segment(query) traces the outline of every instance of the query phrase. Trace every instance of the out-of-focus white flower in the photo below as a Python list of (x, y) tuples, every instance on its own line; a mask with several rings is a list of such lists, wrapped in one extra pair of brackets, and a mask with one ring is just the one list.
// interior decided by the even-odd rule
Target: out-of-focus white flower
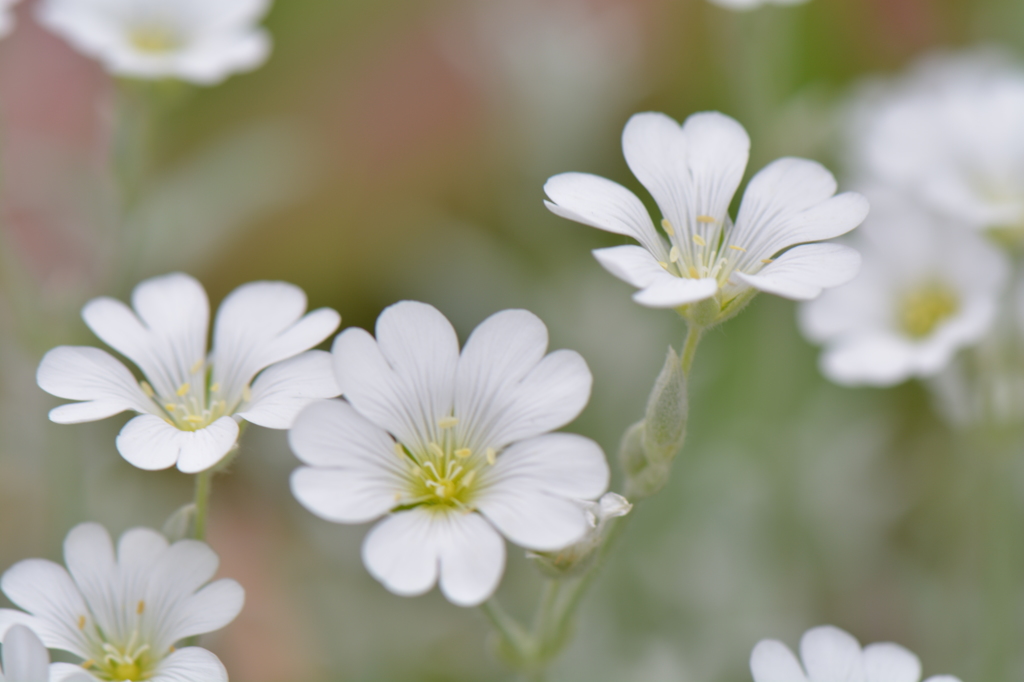
[(140, 367), (147, 380), (139, 382), (125, 366), (107, 352), (91, 347), (60, 346), (46, 353), (36, 374), (40, 388), (58, 397), (82, 401), (57, 407), (50, 412), (51, 421), (67, 424), (100, 420), (130, 409), (141, 413), (126, 424), (117, 438), (117, 449), (126, 460), (141, 469), (154, 470), (175, 466), (187, 474), (202, 471), (219, 462), (236, 444), (241, 419), (269, 428), (288, 429), (301, 409), (312, 400), (336, 396), (340, 393), (331, 368), (330, 353), (308, 350), (336, 331), (341, 318), (334, 310), (323, 308), (304, 315), (308, 299), (300, 288), (284, 282), (252, 282), (238, 288), (223, 301), (215, 322), (213, 349), (207, 356), (209, 303), (202, 285), (189, 275), (177, 273), (145, 280), (132, 291), (133, 308), (106, 296), (87, 303), (82, 312), (86, 324), (99, 338)]
[[(800, 640), (800, 662), (788, 647), (778, 640), (762, 640), (753, 649), (750, 664), (754, 682), (834, 682), (839, 679), (848, 682), (919, 682), (921, 675), (921, 664), (917, 656), (902, 646), (889, 642), (870, 644), (862, 650), (858, 641), (848, 633), (833, 626), (820, 626), (807, 631)], [(929, 677), (925, 682), (959, 682), (958, 678), (946, 675)]]
[(747, 11), (759, 8), (766, 5), (792, 6), (806, 3), (809, 0), (708, 0), (713, 4), (723, 8), (738, 11)]
[(8, 628), (3, 640), (3, 669), (0, 673), (0, 682), (93, 682), (94, 678), (83, 672), (81, 668), (60, 663), (51, 665), (48, 652), (39, 637), (29, 628), (19, 623)]
[(47, 647), (64, 650), (83, 659), (79, 665), (60, 664), (62, 674), (89, 672), (90, 679), (118, 682), (124, 681), (175, 682), (189, 681), (218, 682), (229, 679), (217, 656), (199, 647), (174, 648), (181, 639), (221, 629), (236, 617), (244, 604), (244, 591), (236, 581), (224, 578), (208, 584), (220, 564), (217, 555), (203, 542), (185, 539), (171, 545), (157, 532), (139, 527), (121, 535), (116, 554), (109, 534), (100, 524), (84, 523), (71, 530), (64, 543), (66, 568), (48, 560), (31, 559), (18, 562), (4, 573), (0, 585), (10, 600), (26, 612), (0, 608), (0, 633), (20, 623), (33, 629)]
[(270, 7), (270, 0), (41, 0), (36, 16), (42, 24), (63, 37), (84, 54), (97, 58), (115, 75), (146, 79), (174, 78), (206, 85), (219, 83), (231, 74), (255, 69), (264, 63), (270, 52), (271, 42), (268, 33), (257, 24)]
[(583, 501), (599, 497), (608, 486), (609, 468), (599, 445), (575, 434), (547, 433), (573, 420), (588, 402), (592, 380), (584, 359), (573, 351), (561, 350), (547, 354), (547, 328), (534, 314), (521, 310), (500, 311), (474, 330), (461, 353), (454, 329), (442, 314), (427, 304), (405, 301), (387, 308), (378, 319), (375, 338), (362, 329), (348, 329), (336, 339), (333, 351), (338, 379), (347, 401), (320, 401), (304, 409), (290, 433), (291, 448), (306, 465), (292, 475), (292, 490), (299, 501), (317, 516), (339, 523), (362, 523), (387, 515), (366, 537), (362, 555), (369, 572), (395, 594), (412, 596), (429, 591), (438, 580), (443, 594), (456, 605), (471, 606), (486, 600), (497, 587), (505, 565), (504, 537), (527, 549), (554, 550), (578, 541), (590, 527)]
[(929, 377), (943, 370), (958, 350), (978, 342), (992, 326), (1010, 269), (1004, 255), (973, 232), (956, 228), (910, 204), (872, 195), (873, 214), (859, 231), (857, 245), (864, 257), (864, 265), (860, 275), (848, 284), (828, 292), (801, 307), (800, 323), (807, 338), (827, 346), (821, 360), (822, 371), (833, 381), (843, 384), (893, 385), (911, 377)]
[(868, 211), (867, 199), (856, 193), (835, 194), (837, 185), (831, 173), (815, 161), (793, 158), (778, 159), (759, 172), (748, 184), (735, 225), (727, 212), (748, 161), (749, 138), (740, 123), (720, 113), (707, 112), (691, 115), (682, 126), (662, 113), (634, 114), (623, 132), (623, 151), (633, 173), (652, 194), (664, 218), (661, 223), (669, 241), (660, 236), (642, 202), (631, 191), (607, 179), (579, 172), (553, 176), (545, 185), (549, 210), (563, 217), (638, 240), (642, 246), (621, 246), (595, 250), (596, 259), (611, 273), (642, 290), (633, 295), (638, 304), (658, 308), (676, 308), (713, 298), (713, 322), (739, 309), (759, 290), (795, 299), (812, 299), (824, 289), (846, 283), (858, 272), (859, 254), (844, 245), (817, 242), (844, 234), (861, 223)]
[(878, 182), (905, 191), (933, 209), (975, 229), (1000, 229), (1024, 232), (1024, 125), (1024, 68), (992, 51), (950, 55), (935, 55), (925, 59), (900, 78), (868, 84), (856, 99), (849, 115), (849, 156), (854, 173), (872, 182)]

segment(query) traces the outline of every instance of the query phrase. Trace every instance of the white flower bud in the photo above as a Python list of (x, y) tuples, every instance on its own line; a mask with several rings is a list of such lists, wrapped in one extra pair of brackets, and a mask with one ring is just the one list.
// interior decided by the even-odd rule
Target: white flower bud
[(606, 536), (608, 520), (623, 516), (630, 512), (633, 506), (626, 498), (616, 493), (610, 492), (602, 496), (599, 501), (586, 503), (586, 516), (592, 527), (580, 541), (561, 550), (553, 552), (527, 552), (528, 557), (534, 559), (537, 565), (544, 573), (553, 578), (563, 578), (579, 575), (591, 567)]
[(643, 439), (643, 446), (649, 461), (654, 464), (669, 464), (684, 443), (688, 409), (687, 386), (687, 378), (680, 361), (674, 350), (670, 347), (662, 370), (656, 381), (648, 400), (644, 422)]

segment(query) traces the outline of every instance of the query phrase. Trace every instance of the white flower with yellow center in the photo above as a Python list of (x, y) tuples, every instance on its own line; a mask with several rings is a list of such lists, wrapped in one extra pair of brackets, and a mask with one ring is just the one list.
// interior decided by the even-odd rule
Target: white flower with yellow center
[(812, 341), (826, 345), (821, 361), (822, 371), (832, 380), (843, 385), (892, 385), (913, 377), (932, 377), (946, 367), (958, 350), (978, 342), (991, 329), (1010, 270), (1006, 257), (974, 233), (950, 225), (915, 206), (882, 194), (872, 194), (873, 214), (858, 232), (857, 248), (864, 254), (864, 266), (858, 278), (802, 306), (800, 319), (803, 332)]
[(1024, 119), (1024, 69), (1015, 59), (990, 51), (930, 55), (897, 79), (868, 84), (854, 101), (848, 119), (849, 159), (855, 173), (868, 180), (903, 191), (937, 212), (967, 227), (1004, 231), (1018, 240), (1024, 237), (1024, 130), (1019, 122)]
[(716, 111), (691, 115), (682, 126), (662, 113), (634, 114), (623, 132), (623, 152), (632, 171), (653, 196), (663, 216), (661, 223), (665, 236), (659, 234), (642, 202), (631, 191), (609, 180), (589, 174), (567, 173), (551, 177), (545, 185), (549, 210), (563, 217), (637, 240), (642, 246), (620, 246), (593, 251), (599, 262), (614, 275), (640, 289), (633, 297), (640, 304), (656, 308), (677, 308), (712, 299), (711, 310), (700, 313), (701, 324), (713, 323), (734, 313), (759, 290), (794, 299), (814, 299), (823, 289), (844, 283), (857, 274), (859, 255), (845, 245), (814, 243), (846, 233), (861, 223), (868, 211), (867, 199), (856, 193), (835, 194), (837, 185), (832, 174), (816, 162), (794, 158), (778, 159), (756, 174), (747, 187), (735, 225), (727, 212), (747, 165), (750, 141), (741, 124)]
[(446, 318), (430, 305), (406, 301), (387, 308), (378, 319), (375, 338), (362, 329), (348, 329), (336, 339), (333, 350), (336, 372), (346, 400), (320, 401), (304, 409), (290, 433), (291, 448), (307, 466), (293, 472), (292, 489), (298, 500), (317, 516), (339, 523), (362, 523), (386, 516), (365, 538), (362, 557), (371, 574), (397, 595), (418, 595), (431, 589), (437, 581), (448, 600), (463, 606), (477, 605), (494, 593), (503, 571), (506, 556), (502, 535), (524, 548), (548, 552), (580, 540), (590, 528), (586, 501), (598, 498), (607, 487), (610, 470), (599, 445), (577, 434), (547, 433), (573, 420), (588, 402), (592, 379), (583, 358), (571, 350), (547, 353), (547, 327), (531, 312), (507, 309), (488, 318), (473, 332), (461, 353), (455, 332)]
[[(921, 663), (917, 656), (902, 646), (889, 642), (871, 644), (862, 649), (858, 641), (844, 630), (831, 626), (820, 626), (807, 631), (800, 640), (801, 663), (788, 647), (778, 640), (761, 640), (753, 650), (750, 662), (754, 682), (919, 682), (921, 678)], [(928, 677), (925, 682), (960, 682), (958, 678), (946, 675)]]
[(218, 568), (219, 558), (205, 543), (185, 539), (170, 545), (160, 533), (139, 527), (122, 534), (116, 552), (108, 532), (99, 524), (84, 523), (71, 530), (64, 543), (66, 568), (48, 560), (32, 559), (19, 562), (5, 572), (0, 582), (4, 594), (25, 612), (0, 608), (0, 634), (20, 623), (33, 629), (47, 647), (64, 650), (83, 659), (79, 665), (62, 664), (62, 674), (89, 672), (90, 679), (111, 682), (220, 682), (229, 679), (223, 665), (213, 653), (193, 645), (176, 650), (175, 644), (183, 639), (223, 628), (239, 614), (244, 602), (244, 590), (234, 580), (222, 579), (209, 583)]
[(117, 439), (117, 449), (126, 460), (139, 468), (153, 470), (175, 466), (187, 474), (202, 471), (216, 464), (234, 447), (239, 435), (239, 419), (277, 430), (289, 428), (300, 410), (312, 400), (339, 395), (328, 352), (307, 350), (326, 339), (341, 323), (337, 312), (324, 308), (304, 315), (308, 299), (300, 288), (284, 282), (254, 282), (239, 287), (224, 300), (216, 318), (212, 351), (207, 355), (209, 304), (204, 288), (190, 276), (178, 273), (145, 280), (132, 291), (133, 308), (104, 296), (87, 303), (82, 312), (86, 324), (103, 341), (136, 364), (146, 377), (141, 382), (111, 354), (97, 348), (62, 346), (47, 352), (36, 374), (40, 388), (58, 397), (82, 401), (61, 406), (49, 412), (52, 421), (67, 424), (100, 420), (130, 409), (141, 413), (126, 424)]
[(271, 42), (268, 33), (259, 26), (259, 22), (269, 9), (271, 0), (42, 0), (36, 9), (39, 22), (62, 36), (83, 53), (98, 59), (115, 75), (146, 79), (174, 78), (201, 84), (217, 84), (233, 73), (253, 70), (265, 62), (270, 52)]

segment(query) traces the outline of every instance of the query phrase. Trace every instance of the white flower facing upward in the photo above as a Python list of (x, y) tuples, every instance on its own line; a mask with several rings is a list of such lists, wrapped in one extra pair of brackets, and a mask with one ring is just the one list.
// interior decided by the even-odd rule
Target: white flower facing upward
[[(831, 626), (820, 626), (807, 631), (800, 640), (801, 663), (786, 645), (776, 640), (762, 640), (753, 649), (750, 664), (754, 682), (918, 682), (921, 678), (921, 664), (917, 656), (902, 646), (892, 643), (873, 643), (862, 649), (856, 639), (841, 629)], [(958, 678), (946, 675), (929, 677), (925, 682), (960, 682)]]
[(212, 351), (207, 355), (209, 304), (204, 288), (190, 276), (178, 273), (145, 280), (132, 293), (133, 308), (104, 296), (87, 303), (82, 312), (86, 324), (100, 339), (135, 363), (146, 377), (141, 382), (119, 361), (105, 351), (90, 347), (61, 346), (46, 353), (36, 374), (39, 387), (56, 396), (81, 402), (60, 406), (49, 412), (52, 421), (67, 424), (100, 420), (130, 409), (141, 414), (126, 423), (116, 441), (120, 455), (137, 467), (153, 471), (176, 465), (185, 473), (196, 473), (215, 465), (236, 445), (241, 419), (275, 430), (289, 428), (300, 410), (312, 400), (339, 395), (328, 352), (307, 350), (330, 336), (341, 322), (335, 310), (323, 308), (304, 315), (308, 299), (300, 288), (284, 282), (254, 282), (239, 287), (222, 302), (215, 323)]
[(492, 315), (472, 333), (460, 355), (457, 335), (446, 318), (430, 305), (405, 301), (386, 308), (377, 321), (375, 338), (362, 329), (348, 329), (336, 338), (333, 351), (336, 371), (347, 401), (320, 401), (304, 409), (289, 435), (292, 450), (307, 466), (294, 471), (291, 488), (299, 501), (317, 516), (339, 523), (363, 523), (385, 516), (366, 536), (362, 555), (369, 572), (393, 593), (409, 596), (428, 592), (438, 580), (447, 599), (464, 607), (481, 603), (495, 591), (505, 566), (504, 536), (524, 548), (553, 551), (581, 539), (589, 528), (585, 501), (599, 497), (608, 486), (609, 468), (599, 445), (575, 434), (547, 433), (573, 420), (589, 400), (592, 378), (583, 358), (573, 351), (561, 350), (547, 354), (547, 328), (533, 313), (512, 309)]
[(975, 344), (991, 329), (1010, 269), (1006, 257), (974, 233), (948, 224), (910, 204), (873, 194), (874, 213), (858, 232), (858, 247), (864, 255), (864, 266), (857, 279), (801, 306), (800, 323), (806, 337), (827, 347), (821, 358), (822, 373), (839, 384), (889, 386), (912, 377), (931, 377), (945, 368), (959, 349)]
[(77, 667), (58, 663), (51, 666), (48, 651), (37, 635), (29, 628), (18, 623), (8, 628), (3, 640), (3, 665), (0, 674), (0, 682), (93, 682), (93, 678)]
[(99, 524), (85, 523), (73, 528), (64, 542), (66, 568), (48, 560), (31, 559), (18, 562), (4, 573), (0, 585), (9, 599), (26, 612), (0, 608), (0, 633), (20, 624), (33, 628), (47, 647), (64, 650), (83, 659), (79, 665), (57, 664), (62, 675), (89, 673), (88, 679), (115, 682), (146, 680), (150, 682), (222, 682), (229, 678), (217, 656), (199, 647), (174, 648), (181, 639), (220, 629), (232, 621), (243, 607), (244, 593), (239, 583), (226, 578), (207, 584), (218, 569), (218, 556), (203, 542), (185, 539), (170, 545), (160, 533), (140, 527), (123, 533), (115, 552), (109, 533)]
[(971, 228), (1011, 230), (1019, 239), (1024, 233), (1024, 130), (1019, 122), (1024, 119), (1024, 68), (998, 53), (978, 51), (959, 54), (932, 55), (915, 65), (905, 76), (889, 81), (872, 83), (857, 96), (847, 120), (849, 155), (853, 171), (866, 180), (898, 188), (938, 212)]
[(81, 52), (98, 59), (115, 75), (146, 79), (174, 78), (206, 85), (219, 83), (231, 74), (256, 69), (265, 62), (270, 52), (270, 36), (257, 24), (270, 8), (270, 0), (41, 0), (37, 10), (38, 21), (63, 37)]
[[(653, 196), (662, 214), (662, 237), (639, 197), (617, 183), (590, 174), (567, 173), (551, 177), (545, 185), (549, 210), (563, 217), (637, 240), (641, 246), (628, 245), (594, 250), (595, 257), (612, 274), (640, 289), (633, 297), (640, 304), (656, 308), (678, 308), (692, 321), (704, 327), (734, 314), (759, 290), (794, 299), (813, 299), (825, 288), (837, 286), (851, 279), (858, 271), (859, 255), (847, 246), (817, 242), (844, 234), (861, 223), (868, 211), (867, 199), (856, 193), (835, 194), (837, 185), (832, 174), (816, 162), (794, 158), (778, 159), (756, 174), (747, 187), (735, 225), (727, 212), (747, 165), (750, 141), (741, 124), (716, 111), (691, 115), (682, 126), (662, 113), (634, 114), (623, 131), (623, 150), (630, 169)], [(696, 308), (691, 305), (703, 301), (711, 302)]]

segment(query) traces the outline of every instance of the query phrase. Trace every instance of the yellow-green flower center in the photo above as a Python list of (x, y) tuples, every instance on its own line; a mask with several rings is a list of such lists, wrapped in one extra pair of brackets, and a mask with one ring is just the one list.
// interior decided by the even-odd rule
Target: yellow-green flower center
[(429, 442), (425, 448), (410, 448), (396, 442), (395, 447), (396, 454), (407, 464), (407, 492), (397, 498), (398, 506), (405, 508), (423, 506), (469, 510), (473, 508), (473, 500), (479, 489), (481, 469), (495, 462), (496, 454), (490, 447), (479, 453), (457, 444), (453, 430), (458, 420), (452, 416), (441, 420), (439, 442)]
[(248, 386), (243, 389), (240, 396), (227, 396), (218, 382), (210, 383), (210, 371), (205, 362), (199, 361), (190, 371), (191, 380), (180, 385), (172, 396), (157, 395), (151, 385), (145, 381), (139, 382), (143, 392), (161, 408), (162, 412), (161, 416), (170, 424), (181, 430), (188, 431), (195, 431), (205, 428), (222, 417), (233, 414), (241, 404), (251, 401), (251, 392)]
[(128, 37), (131, 45), (141, 52), (155, 55), (174, 51), (182, 45), (181, 36), (175, 31), (164, 25), (155, 24), (144, 24), (136, 27), (131, 30)]
[(959, 298), (951, 288), (939, 282), (933, 282), (911, 290), (905, 294), (898, 311), (899, 324), (903, 332), (914, 339), (921, 339), (933, 333), (937, 327), (957, 313), (960, 305)]

